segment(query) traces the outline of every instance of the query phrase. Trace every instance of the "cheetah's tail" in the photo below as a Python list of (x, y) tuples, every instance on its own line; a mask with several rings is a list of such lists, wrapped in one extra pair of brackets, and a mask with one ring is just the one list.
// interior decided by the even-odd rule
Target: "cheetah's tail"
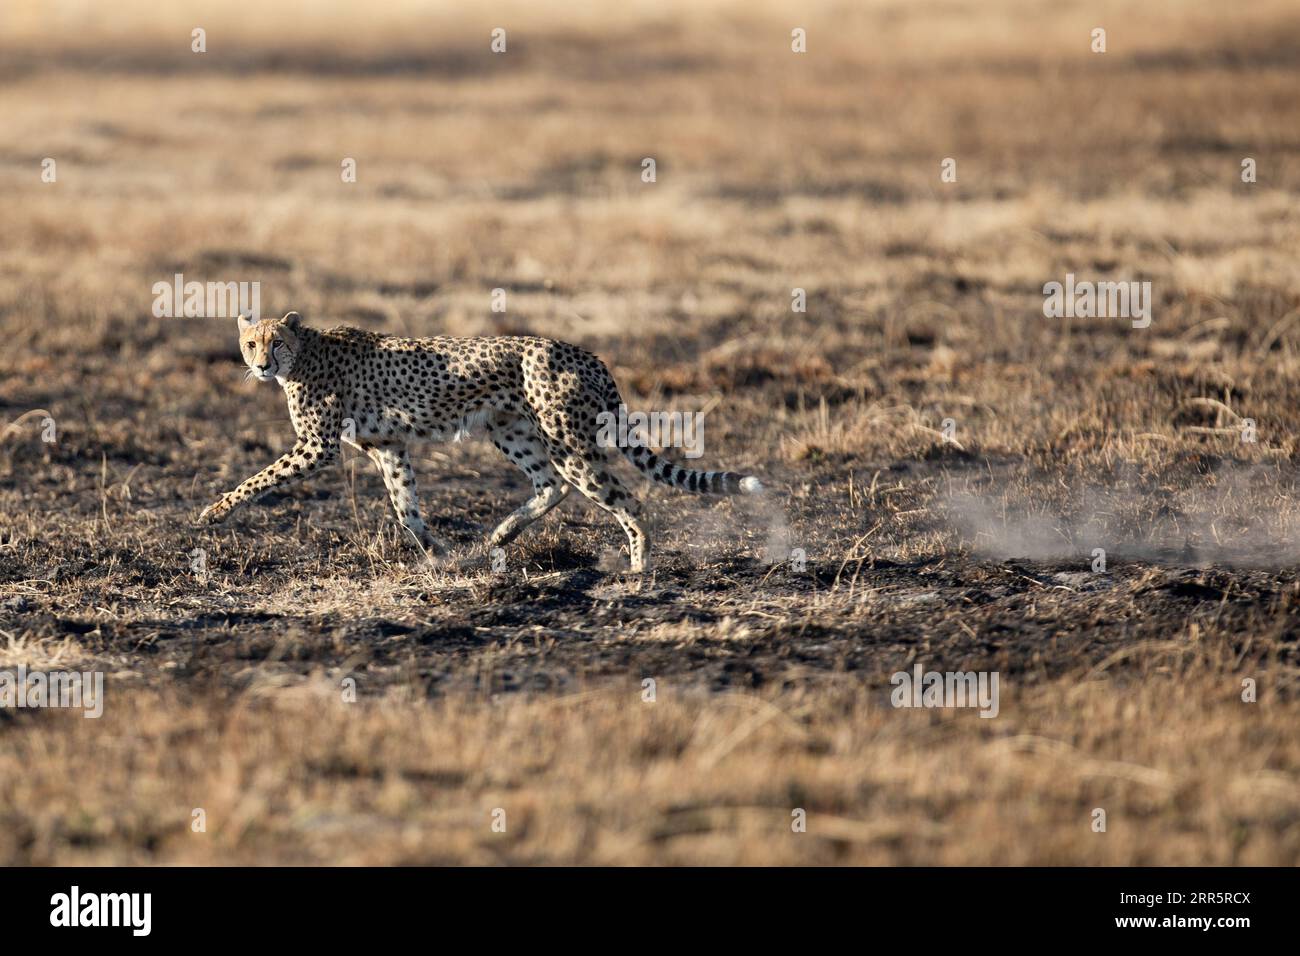
[(622, 452), (635, 466), (649, 477), (669, 486), (694, 492), (723, 495), (738, 494), (760, 494), (765, 490), (758, 478), (730, 472), (714, 471), (698, 471), (682, 467), (671, 461), (658, 456), (643, 446), (621, 448)]

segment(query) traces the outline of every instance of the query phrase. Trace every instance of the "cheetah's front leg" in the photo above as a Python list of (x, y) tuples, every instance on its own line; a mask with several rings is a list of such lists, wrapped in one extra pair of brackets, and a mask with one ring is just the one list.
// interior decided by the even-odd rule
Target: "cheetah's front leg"
[(271, 490), (301, 479), (316, 471), (336, 458), (338, 451), (337, 442), (304, 441), (300, 439), (291, 451), (282, 456), (269, 466), (246, 480), (235, 489), (222, 495), (217, 501), (205, 508), (198, 518), (199, 522), (211, 524), (223, 521), (233, 509)]
[(446, 547), (434, 537), (425, 524), (420, 514), (415, 474), (407, 450), (404, 446), (370, 446), (365, 450), (368, 456), (378, 469), (389, 492), (392, 505), (397, 519), (421, 547), (434, 554), (441, 556), (447, 553)]

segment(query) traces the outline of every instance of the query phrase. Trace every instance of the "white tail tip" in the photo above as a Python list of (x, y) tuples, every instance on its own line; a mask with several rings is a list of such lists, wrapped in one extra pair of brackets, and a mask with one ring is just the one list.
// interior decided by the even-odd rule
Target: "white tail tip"
[(748, 476), (741, 479), (739, 486), (742, 492), (748, 494), (760, 494), (765, 490), (762, 484), (756, 477)]

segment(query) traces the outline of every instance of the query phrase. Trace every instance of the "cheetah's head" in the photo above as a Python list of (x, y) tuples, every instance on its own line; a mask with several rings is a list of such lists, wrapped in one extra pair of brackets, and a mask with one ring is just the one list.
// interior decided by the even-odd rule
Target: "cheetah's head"
[(253, 321), (250, 317), (240, 314), (238, 321), (241, 354), (248, 367), (250, 375), (260, 381), (266, 381), (287, 376), (292, 368), (300, 343), (299, 333), (301, 318), (298, 312), (289, 312), (282, 319)]

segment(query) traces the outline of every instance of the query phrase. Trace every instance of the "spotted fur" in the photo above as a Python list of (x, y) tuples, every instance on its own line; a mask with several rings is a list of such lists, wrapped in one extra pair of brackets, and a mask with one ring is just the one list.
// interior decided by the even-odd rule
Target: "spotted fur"
[[(622, 401), (609, 370), (591, 353), (565, 342), (535, 337), (507, 337), (403, 339), (345, 327), (320, 332), (303, 325), (297, 312), (280, 319), (255, 322), (240, 316), (240, 347), (251, 376), (263, 381), (277, 380), (284, 390), (297, 439), (293, 449), (203, 510), (198, 520), (210, 523), (224, 520), (234, 508), (289, 482), (305, 477), (338, 458), (340, 440), (349, 440), (367, 454), (383, 476), (397, 519), (423, 548), (442, 552), (420, 515), (415, 476), (406, 448), (411, 439), (447, 439), (481, 425), (494, 445), (532, 480), (534, 496), (499, 524), (488, 540), (491, 547), (504, 545), (562, 501), (572, 487), (615, 517), (628, 538), (632, 571), (645, 570), (650, 544), (641, 519), (641, 505), (608, 466), (608, 450), (597, 443), (599, 413), (616, 411)], [(725, 472), (702, 472), (684, 468), (640, 446), (621, 450), (647, 477), (678, 488), (709, 494), (759, 493), (762, 489), (756, 478)]]

